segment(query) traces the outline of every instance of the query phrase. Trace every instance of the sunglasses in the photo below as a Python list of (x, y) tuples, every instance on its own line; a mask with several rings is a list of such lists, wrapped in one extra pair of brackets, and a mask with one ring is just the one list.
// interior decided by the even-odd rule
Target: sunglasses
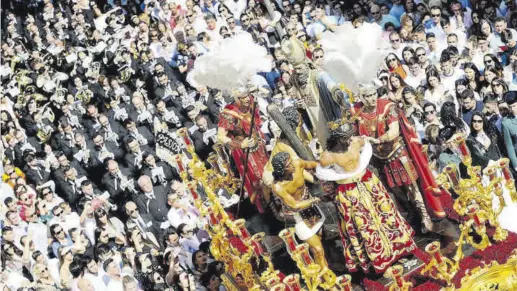
[(483, 123), (483, 120), (475, 119), (477, 120), (472, 119), (472, 123)]
[(421, 57), (427, 55), (425, 53), (423, 54), (416, 54), (417, 57)]
[(491, 59), (490, 60), (486, 60), (483, 62), (487, 63), (487, 64), (495, 62)]
[(494, 87), (497, 86), (502, 86), (502, 84), (498, 83), (494, 83), (490, 84)]
[(244, 22), (248, 22), (250, 20), (248, 19), (243, 19), (240, 21)]
[(392, 62), (397, 60), (395, 58), (391, 58), (386, 60), (389, 62)]
[(62, 211), (58, 213), (54, 213), (54, 216), (59, 217), (63, 214), (63, 211)]
[(432, 17), (441, 17), (441, 13), (439, 14), (431, 14)]
[(58, 230), (57, 229), (55, 233), (57, 234), (64, 233), (64, 230), (62, 229)]
[(379, 15), (380, 14), (380, 10), (379, 12), (371, 12), (372, 15)]
[(400, 39), (394, 39), (389, 41), (392, 43), (396, 43), (400, 42)]
[(314, 59), (321, 59), (324, 57), (321, 55), (317, 55), (319, 56), (314, 56)]
[(369, 98), (373, 97), (378, 93), (371, 93), (373, 94), (365, 95), (365, 98)]
[(426, 111), (425, 110), (424, 115), (430, 115), (435, 113), (437, 111), (433, 110), (431, 111)]

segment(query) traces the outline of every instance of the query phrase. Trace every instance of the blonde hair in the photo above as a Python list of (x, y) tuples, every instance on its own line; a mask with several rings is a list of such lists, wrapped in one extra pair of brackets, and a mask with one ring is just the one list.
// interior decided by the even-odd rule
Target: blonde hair
[(35, 264), (33, 268), (33, 273), (34, 271), (35, 276), (39, 278), (44, 268), (46, 268), (46, 266), (40, 263), (36, 263), (38, 264)]

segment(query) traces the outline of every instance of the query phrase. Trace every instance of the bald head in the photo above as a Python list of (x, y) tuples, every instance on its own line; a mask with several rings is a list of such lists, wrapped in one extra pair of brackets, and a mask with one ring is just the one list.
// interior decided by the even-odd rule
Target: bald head
[(137, 210), (137, 205), (132, 201), (130, 201), (125, 204), (125, 209), (126, 213), (130, 218), (134, 219), (138, 219), (139, 215), (138, 208)]
[(114, 174), (118, 173), (119, 167), (118, 168), (118, 163), (114, 160), (109, 160), (107, 163), (107, 169), (109, 173)]
[(138, 180), (138, 184), (144, 193), (147, 193), (152, 192), (153, 188), (152, 182), (150, 177), (146, 175), (142, 175)]

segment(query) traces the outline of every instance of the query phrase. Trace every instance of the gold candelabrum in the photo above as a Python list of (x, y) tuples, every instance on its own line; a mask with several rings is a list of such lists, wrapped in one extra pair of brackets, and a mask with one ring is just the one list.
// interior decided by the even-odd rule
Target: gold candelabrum
[[(454, 260), (442, 256), (440, 252), (440, 243), (437, 241), (431, 243), (426, 246), (425, 250), (431, 257), (431, 259), (421, 271), (421, 274), (426, 274), (432, 278), (446, 281), (450, 285), (453, 277), (455, 276), (459, 269), (459, 263), (463, 254), (459, 255), (460, 257), (455, 256)], [(458, 251), (461, 252), (462, 243), (461, 242), (458, 248), (457, 255), (458, 255)]]
[[(444, 280), (450, 285), (452, 279), (459, 269), (459, 264), (464, 255), (462, 248), (465, 242), (477, 249), (482, 250), (491, 245), (486, 229), (487, 224), (495, 229), (493, 239), (498, 242), (503, 241), (507, 238), (508, 232), (500, 227), (498, 216), (506, 205), (503, 195), (503, 187), (507, 189), (513, 202), (517, 202), (517, 194), (515, 190), (514, 180), (509, 169), (509, 160), (504, 158), (492, 163), (482, 171), (479, 166), (472, 166), (472, 159), (463, 135), (458, 134), (453, 139), (463, 164), (466, 166), (468, 177), (464, 178), (460, 177), (457, 165), (453, 164), (447, 165), (435, 181), (445, 189), (452, 190), (460, 196), (454, 201), (453, 209), (466, 219), (460, 225), (460, 236), (456, 244), (458, 248), (452, 260), (440, 255), (440, 245), (437, 241), (426, 245), (426, 252), (431, 255), (431, 260), (420, 273), (427, 274), (436, 279)], [(495, 209), (493, 202), (493, 194), (499, 199), (499, 206)], [(480, 235), (480, 240), (474, 239), (474, 234)], [(483, 183), (485, 179), (489, 183)]]
[(400, 265), (395, 265), (390, 267), (385, 271), (384, 277), (392, 279), (393, 283), (390, 286), (388, 290), (391, 291), (410, 291), (413, 284), (410, 282), (405, 281), (403, 277), (403, 271), (404, 267)]
[(316, 264), (309, 252), (309, 245), (306, 243), (299, 244), (294, 236), (295, 232), (294, 228), (288, 228), (281, 231), (279, 235), (284, 241), (286, 245), (286, 248), (291, 257), (296, 263), (300, 271), (306, 286), (309, 291), (324, 289), (325, 290), (342, 290), (347, 291), (352, 290), (351, 279), (350, 275), (345, 275), (338, 277), (329, 269)]
[[(462, 224), (462, 233), (465, 233), (465, 239), (477, 249), (483, 249), (490, 245), (485, 226), (487, 224), (496, 229), (493, 238), (497, 242), (505, 240), (508, 234), (506, 230), (502, 229), (497, 219), (502, 210), (506, 205), (503, 195), (503, 186), (508, 190), (513, 201), (517, 203), (517, 194), (515, 190), (514, 180), (509, 169), (509, 160), (504, 158), (492, 163), (482, 172), (480, 166), (472, 166), (472, 159), (463, 135), (456, 135), (453, 140), (457, 146), (458, 152), (463, 163), (467, 169), (468, 178), (460, 178), (457, 165), (447, 165), (442, 174), (438, 176), (437, 181), (446, 189), (453, 189), (459, 196), (454, 203), (453, 208), (461, 215), (470, 219)], [(471, 235), (471, 229), (483, 238), (480, 243), (475, 243)], [(492, 202), (494, 194), (499, 200), (499, 207), (495, 210)], [(482, 183), (485, 179), (489, 183)]]
[[(238, 188), (240, 183), (231, 173), (227, 157), (221, 157), (216, 166), (213, 159), (208, 161), (212, 164), (212, 169), (207, 169), (204, 162), (196, 155), (193, 144), (186, 129), (182, 128), (176, 132), (183, 140), (188, 154), (182, 153), (174, 156), (174, 161), (184, 182), (192, 195), (195, 205), (207, 221), (205, 228), (211, 237), (211, 252), (215, 259), (225, 263), (226, 272), (222, 278), (223, 283), (228, 291), (249, 290), (269, 290), (278, 284), (286, 287), (299, 285), (298, 277), (286, 276), (286, 283), (280, 281), (279, 272), (274, 269), (270, 256), (266, 251), (263, 242), (265, 233), (250, 234), (245, 225), (246, 221), (242, 219), (235, 220), (229, 215), (221, 204), (215, 192), (224, 186), (231, 194)], [(260, 274), (256, 273), (252, 266), (258, 266), (261, 259), (266, 263), (266, 269)], [(199, 186), (203, 189), (207, 199), (203, 201), (197, 190)], [(223, 148), (218, 148), (217, 153), (222, 155)], [(296, 289), (291, 288), (286, 290), (295, 291)]]

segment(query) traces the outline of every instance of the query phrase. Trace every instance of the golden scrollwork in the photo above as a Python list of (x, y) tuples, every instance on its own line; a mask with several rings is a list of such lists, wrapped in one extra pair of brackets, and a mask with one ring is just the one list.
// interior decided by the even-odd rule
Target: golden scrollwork
[(442, 289), (444, 291), (480, 291), (503, 290), (517, 290), (517, 250), (514, 250), (512, 254), (508, 259), (505, 264), (499, 264), (498, 262), (494, 261), (483, 266), (477, 267), (472, 270), (467, 270), (466, 274), (461, 280), (461, 287), (457, 288), (452, 286)]

